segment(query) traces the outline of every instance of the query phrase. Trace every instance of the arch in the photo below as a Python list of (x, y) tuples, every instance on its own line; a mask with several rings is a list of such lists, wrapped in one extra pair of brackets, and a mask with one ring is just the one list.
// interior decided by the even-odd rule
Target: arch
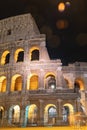
[(10, 57), (10, 53), (7, 49), (6, 51), (4, 51), (1, 57), (1, 65), (4, 65), (9, 63)]
[(84, 90), (85, 88), (83, 79), (79, 77), (80, 78), (76, 78), (75, 80), (74, 87), (75, 91)]
[(1, 105), (0, 107), (0, 120), (2, 120), (4, 115), (4, 109)]
[(21, 91), (22, 89), (22, 76), (18, 74), (17, 74), (13, 76), (11, 82), (11, 91)]
[(0, 92), (6, 92), (6, 90), (7, 80), (5, 76), (1, 76), (0, 79)]
[(15, 123), (19, 123), (20, 119), (20, 109), (19, 105), (14, 105), (10, 107), (9, 112), (9, 124)]
[(28, 124), (37, 124), (38, 116), (38, 109), (36, 105), (34, 104), (30, 104), (32, 105), (27, 106), (25, 112), (25, 126)]
[(74, 124), (74, 109), (72, 105), (73, 104), (67, 103), (63, 105), (63, 110), (62, 108), (63, 112), (62, 110), (63, 114), (62, 112), (63, 116), (63, 121), (65, 122), (69, 122), (69, 124)]
[(38, 60), (39, 60), (39, 48), (37, 47), (33, 47), (30, 49), (30, 53), (29, 56), (30, 54), (30, 59), (31, 61)]
[(16, 62), (23, 62), (24, 60), (24, 50), (21, 48), (20, 48), (16, 50), (15, 53), (14, 58)]
[(34, 124), (38, 123), (37, 122), (37, 120), (38, 116), (37, 118), (38, 114), (37, 111), (38, 113), (38, 109), (36, 105), (35, 104), (31, 104), (33, 105), (30, 105), (28, 113), (28, 122)]
[(56, 122), (56, 117), (58, 116), (57, 111), (57, 109), (55, 105), (53, 104), (50, 104), (46, 105), (46, 106), (44, 110), (44, 124), (50, 124), (54, 125)]
[(67, 78), (64, 78), (67, 86), (69, 89), (72, 89), (72, 85), (71, 81)]
[(50, 72), (46, 74), (45, 77), (45, 81), (44, 79), (45, 85), (45, 89), (56, 89), (56, 79), (54, 73)]
[(38, 88), (38, 83), (39, 85), (38, 80), (38, 75), (34, 73), (35, 74), (31, 74), (28, 78), (27, 83), (27, 90), (37, 90)]

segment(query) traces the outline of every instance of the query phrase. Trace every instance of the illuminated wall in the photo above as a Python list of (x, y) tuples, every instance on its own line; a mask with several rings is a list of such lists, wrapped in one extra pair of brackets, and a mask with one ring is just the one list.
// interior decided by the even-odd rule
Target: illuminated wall
[[(6, 126), (7, 127), (16, 127), (20, 126), (20, 127), (43, 126), (50, 126), (71, 125), (75, 123), (78, 123), (78, 119), (80, 119), (80, 115), (84, 115), (87, 116), (87, 97), (86, 93), (87, 89), (87, 64), (82, 65), (80, 62), (78, 66), (76, 63), (66, 66), (62, 66), (62, 63), (60, 59), (52, 60), (50, 58), (46, 46), (46, 38), (44, 34), (40, 34), (35, 22), (30, 14), (23, 15), (17, 16), (0, 21), (0, 29), (5, 31), (1, 31), (0, 48), (0, 126), (2, 127)], [(85, 121), (84, 117), (80, 120)], [(78, 114), (79, 118), (75, 118)]]

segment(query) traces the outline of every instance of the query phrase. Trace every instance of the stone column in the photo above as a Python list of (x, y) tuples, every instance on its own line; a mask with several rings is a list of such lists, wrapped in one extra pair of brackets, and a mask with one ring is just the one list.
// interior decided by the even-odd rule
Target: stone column
[(6, 110), (5, 109), (2, 122), (2, 126), (7, 127), (12, 124), (9, 124), (9, 109), (7, 107)]
[(42, 90), (44, 89), (44, 70), (42, 69), (40, 69), (40, 73), (39, 80), (39, 89)]
[(26, 125), (24, 124), (25, 118), (25, 107), (23, 107), (21, 108), (20, 119), (20, 126), (27, 127), (23, 125)]
[(57, 88), (55, 89), (62, 89), (63, 84), (62, 81), (62, 76), (61, 67), (58, 67), (57, 72), (56, 80), (56, 84)]
[(87, 83), (87, 74), (84, 74), (84, 86), (85, 88), (84, 88), (87, 94), (87, 86), (86, 88)]
[(7, 77), (7, 78), (6, 91), (7, 93), (11, 91), (11, 82), (12, 78), (10, 74), (10, 72), (8, 72)]
[(62, 100), (60, 99), (57, 100), (58, 108), (58, 119), (61, 120), (62, 120)]
[(41, 127), (44, 123), (44, 109), (43, 104), (44, 106), (44, 101), (43, 100), (39, 100), (40, 105), (39, 108), (40, 106), (39, 111), (40, 109), (39, 114), (40, 114), (39, 117), (39, 122), (40, 120), (39, 125), (41, 125)]
[(23, 77), (22, 82), (22, 92), (25, 92), (27, 89), (27, 75), (24, 75), (27, 73), (24, 72), (23, 76), (22, 79)]
[(17, 51), (13, 49), (13, 46), (10, 51), (10, 58), (9, 62), (10, 64), (14, 64), (16, 62), (14, 58), (15, 56), (15, 51)]
[(28, 41), (24, 41), (24, 45), (25, 43), (26, 45), (24, 48), (24, 61), (25, 63), (30, 61), (29, 48), (30, 50), (28, 43), (29, 45)]
[(80, 112), (80, 98), (78, 96), (77, 101), (77, 112)]

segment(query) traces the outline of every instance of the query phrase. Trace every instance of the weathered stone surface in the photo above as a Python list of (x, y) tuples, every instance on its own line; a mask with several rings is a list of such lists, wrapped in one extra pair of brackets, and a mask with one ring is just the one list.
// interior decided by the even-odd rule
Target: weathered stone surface
[[(87, 104), (87, 63), (79, 63), (71, 64), (67, 66), (62, 66), (61, 60), (60, 59), (56, 60), (51, 60), (47, 51), (46, 46), (46, 42), (45, 35), (41, 34), (40, 33), (36, 24), (34, 20), (31, 15), (32, 14), (25, 14), (23, 15), (17, 16), (5, 19), (0, 21), (0, 58), (2, 58), (2, 55), (7, 49), (10, 53), (10, 59), (9, 63), (4, 65), (0, 64), (0, 107), (3, 107), (7, 114), (5, 116), (5, 120), (8, 120), (8, 115), (10, 108), (14, 107), (15, 105), (19, 105), (20, 107), (21, 115), (19, 123), (19, 124), (16, 125), (23, 126), (24, 124), (24, 119), (25, 119), (24, 115), (26, 107), (26, 106), (34, 104), (38, 106), (39, 111), (38, 114), (38, 118), (44, 119), (44, 112), (47, 105), (51, 106), (51, 105), (56, 108), (57, 108), (57, 113), (61, 116), (62, 116), (62, 112), (61, 112), (64, 105), (71, 105), (74, 111), (74, 112), (78, 112), (78, 105), (77, 107), (78, 102), (78, 98), (81, 98), (80, 94), (82, 94), (80, 92), (75, 90), (75, 82), (78, 82), (80, 91), (83, 91), (84, 88), (85, 97), (84, 99), (85, 103)], [(22, 79), (22, 90), (20, 91), (11, 91), (11, 85), (12, 77), (15, 75), (21, 75)], [(27, 85), (28, 79), (31, 74), (37, 74), (38, 76), (38, 90), (29, 90), (27, 89)], [(46, 88), (46, 83), (45, 85), (46, 76), (47, 78), (49, 73), (51, 75), (56, 78), (55, 79), (56, 83), (56, 87), (55, 89), (51, 88)], [(16, 50), (21, 48), (24, 50), (24, 60), (21, 62), (16, 62), (14, 58), (15, 52)], [(30, 57), (30, 49), (34, 47), (39, 48), (39, 60), (32, 61), (29, 57)], [(1, 89), (3, 83), (2, 82), (2, 77), (5, 76), (7, 80), (6, 88), (6, 92), (2, 92)], [(44, 123), (45, 122), (39, 119), (38, 119), (39, 124), (37, 125), (43, 125), (40, 123)], [(63, 118), (57, 117), (59, 119), (55, 119), (59, 121), (60, 121), (61, 124)], [(87, 110), (87, 105), (86, 105), (83, 107)], [(55, 125), (59, 125), (56, 120)], [(3, 116), (3, 121), (2, 126), (4, 123), (4, 118)], [(85, 115), (87, 114), (83, 112)]]

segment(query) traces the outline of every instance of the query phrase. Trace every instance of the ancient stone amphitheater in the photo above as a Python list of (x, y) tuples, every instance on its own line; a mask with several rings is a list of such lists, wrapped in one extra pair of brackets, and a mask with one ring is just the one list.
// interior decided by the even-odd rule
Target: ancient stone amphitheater
[(76, 62), (67, 66), (63, 66), (60, 59), (55, 60), (51, 60), (48, 53), (46, 46), (46, 37), (44, 34), (40, 34), (39, 30), (31, 14), (22, 15), (11, 17), (0, 21), (0, 127), (9, 126), (13, 127), (18, 126), (18, 127), (39, 126), (45, 126), (50, 125), (54, 126), (65, 125), (70, 125), (81, 121), (81, 123), (86, 124), (87, 106), (87, 63)]

